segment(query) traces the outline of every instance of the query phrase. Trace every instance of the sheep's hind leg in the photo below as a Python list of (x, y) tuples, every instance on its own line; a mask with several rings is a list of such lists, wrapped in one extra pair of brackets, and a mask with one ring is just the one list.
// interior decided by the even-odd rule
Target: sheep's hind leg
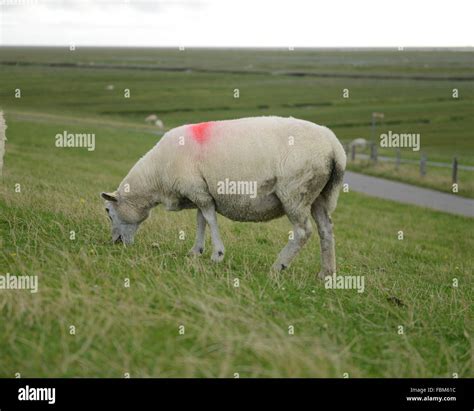
[(197, 209), (197, 227), (195, 243), (191, 250), (189, 251), (188, 256), (201, 256), (204, 251), (205, 239), (205, 235), (206, 221), (200, 209)]
[(310, 214), (308, 209), (308, 213), (304, 212), (298, 215), (287, 215), (293, 225), (293, 236), (289, 240), (286, 246), (280, 252), (272, 268), (273, 270), (280, 271), (288, 267), (290, 263), (309, 239), (312, 232), (312, 228), (309, 216)]
[(211, 257), (212, 261), (218, 262), (223, 261), (225, 249), (220, 236), (217, 221), (217, 217), (214, 204), (210, 204), (203, 207), (199, 207), (205, 220), (208, 224), (210, 228), (212, 242), (213, 244), (213, 253)]
[(319, 197), (313, 204), (311, 212), (313, 217), (316, 222), (320, 239), (321, 257), (321, 270), (318, 276), (322, 279), (329, 275), (331, 275), (336, 272), (335, 245), (332, 226), (332, 222), (324, 202)]

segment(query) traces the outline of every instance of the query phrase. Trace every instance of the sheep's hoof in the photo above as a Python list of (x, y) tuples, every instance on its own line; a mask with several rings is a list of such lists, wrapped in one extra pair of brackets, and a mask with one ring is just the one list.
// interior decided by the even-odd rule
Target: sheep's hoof
[(324, 279), (328, 276), (332, 276), (332, 273), (325, 271), (320, 271), (318, 275), (318, 278), (321, 280), (326, 280)]
[(204, 250), (202, 247), (193, 247), (188, 253), (187, 255), (190, 257), (199, 257), (203, 254)]
[(223, 250), (219, 250), (214, 252), (211, 257), (211, 260), (215, 262), (221, 262), (224, 258), (224, 252)]
[(272, 265), (272, 270), (276, 272), (280, 272), (288, 268), (288, 266), (282, 263), (276, 263)]

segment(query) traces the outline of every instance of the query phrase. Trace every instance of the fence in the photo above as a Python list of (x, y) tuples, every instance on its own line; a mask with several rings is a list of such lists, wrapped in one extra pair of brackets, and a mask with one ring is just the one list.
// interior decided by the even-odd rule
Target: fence
[(458, 170), (474, 171), (474, 166), (463, 165), (459, 165), (457, 157), (453, 157), (452, 163), (437, 162), (429, 161), (425, 153), (421, 153), (419, 160), (409, 159), (402, 159), (401, 150), (397, 149), (395, 157), (381, 156), (378, 155), (378, 146), (374, 143), (369, 144), (369, 150), (370, 154), (361, 153), (357, 153), (357, 145), (351, 145), (347, 143), (345, 147), (346, 152), (352, 161), (356, 161), (356, 158), (364, 159), (368, 159), (375, 163), (379, 161), (386, 162), (391, 162), (395, 163), (395, 167), (398, 171), (402, 163), (413, 164), (419, 164), (420, 176), (425, 176), (427, 172), (427, 166), (450, 168), (452, 169), (452, 180), (453, 184), (458, 183)]

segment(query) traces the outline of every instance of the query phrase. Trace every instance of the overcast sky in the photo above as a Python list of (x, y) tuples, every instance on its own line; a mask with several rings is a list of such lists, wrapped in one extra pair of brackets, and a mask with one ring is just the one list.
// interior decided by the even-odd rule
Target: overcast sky
[(0, 45), (48, 45), (179, 46), (186, 46), (315, 47), (366, 46), (373, 47), (388, 46), (392, 47), (429, 46), (474, 46), (474, 0), (452, 0), (448, 1), (426, 0), (396, 0), (392, 1), (374, 0), (193, 0), (0, 0)]

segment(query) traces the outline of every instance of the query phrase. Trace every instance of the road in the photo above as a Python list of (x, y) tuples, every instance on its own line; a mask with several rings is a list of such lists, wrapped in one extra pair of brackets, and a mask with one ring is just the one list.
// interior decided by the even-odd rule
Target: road
[(405, 204), (411, 204), (453, 214), (474, 217), (474, 199), (469, 199), (453, 194), (444, 193), (403, 183), (388, 180), (347, 171), (344, 178), (344, 183), (348, 183), (351, 191), (359, 192), (374, 197), (386, 199)]

